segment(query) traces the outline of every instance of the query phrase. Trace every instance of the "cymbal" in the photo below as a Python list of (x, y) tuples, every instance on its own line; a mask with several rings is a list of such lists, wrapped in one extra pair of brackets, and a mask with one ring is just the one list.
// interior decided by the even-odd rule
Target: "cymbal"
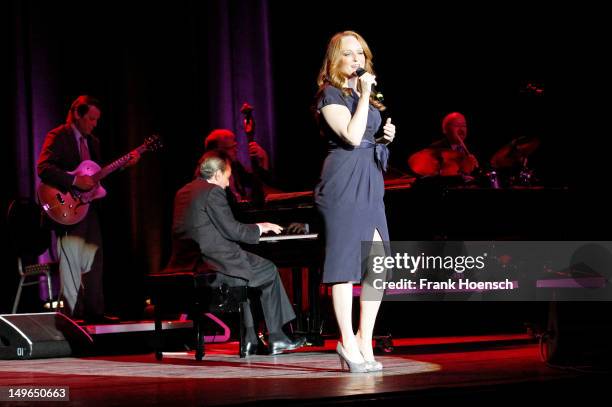
[(426, 148), (411, 155), (408, 160), (408, 163), (413, 172), (422, 176), (433, 176), (437, 175), (444, 176), (454, 176), (462, 174), (469, 174), (474, 170), (474, 166), (466, 154), (446, 148)]
[(535, 137), (529, 138), (524, 136), (516, 138), (496, 152), (490, 160), (491, 166), (495, 168), (506, 168), (521, 165), (523, 160), (533, 153), (538, 147), (540, 143), (539, 138)]

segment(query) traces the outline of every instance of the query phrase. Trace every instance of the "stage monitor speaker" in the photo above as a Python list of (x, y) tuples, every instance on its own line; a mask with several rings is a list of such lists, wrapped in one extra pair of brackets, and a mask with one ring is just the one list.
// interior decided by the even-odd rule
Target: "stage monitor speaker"
[(92, 337), (78, 325), (68, 317), (60, 313), (31, 313), (27, 314), (8, 314), (0, 315), (0, 359), (27, 359), (61, 357), (73, 355), (82, 355), (86, 353), (93, 343)]

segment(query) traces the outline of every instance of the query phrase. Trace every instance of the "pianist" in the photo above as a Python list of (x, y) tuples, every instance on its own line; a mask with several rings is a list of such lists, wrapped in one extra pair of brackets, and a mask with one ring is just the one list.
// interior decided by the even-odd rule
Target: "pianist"
[[(268, 331), (269, 353), (273, 355), (303, 346), (305, 342), (304, 338), (293, 340), (289, 339), (282, 330), (282, 326), (296, 317), (283, 286), (275, 265), (270, 261), (242, 249), (237, 242), (254, 244), (259, 241), (261, 234), (269, 232), (280, 233), (282, 228), (275, 224), (270, 223), (244, 224), (236, 221), (229, 206), (224, 189), (228, 186), (231, 175), (231, 162), (228, 156), (219, 151), (211, 151), (204, 154), (200, 161), (200, 175), (180, 189), (175, 196), (172, 232), (172, 254), (167, 270), (211, 273), (214, 277), (211, 285), (247, 286), (255, 289), (259, 294)], [(243, 351), (247, 356), (255, 354), (257, 347), (257, 340), (251, 310), (248, 305), (244, 311), (245, 338)]]

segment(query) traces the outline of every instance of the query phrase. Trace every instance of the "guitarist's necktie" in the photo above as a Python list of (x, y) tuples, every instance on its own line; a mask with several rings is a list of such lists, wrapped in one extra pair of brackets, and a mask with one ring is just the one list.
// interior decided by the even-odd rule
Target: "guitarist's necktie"
[(87, 144), (87, 141), (85, 137), (81, 135), (80, 140), (80, 153), (81, 159), (82, 161), (86, 160), (90, 160), (90, 156)]
[(450, 146), (453, 151), (461, 152), (459, 153), (465, 153), (465, 151), (462, 146), (457, 144), (454, 144)]

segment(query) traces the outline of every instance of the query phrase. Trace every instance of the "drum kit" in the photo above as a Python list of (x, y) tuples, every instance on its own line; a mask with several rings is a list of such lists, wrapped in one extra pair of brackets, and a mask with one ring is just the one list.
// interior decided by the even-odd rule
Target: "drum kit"
[(535, 181), (534, 172), (527, 166), (529, 156), (535, 152), (540, 144), (539, 138), (521, 136), (500, 148), (492, 157), (486, 168), (479, 166), (474, 156), (470, 154), (464, 144), (459, 152), (449, 148), (442, 148), (428, 147), (413, 154), (408, 158), (408, 163), (413, 172), (423, 177), (439, 176), (444, 177), (454, 177), (461, 176), (468, 182), (497, 189), (503, 187), (525, 187), (532, 186)]

